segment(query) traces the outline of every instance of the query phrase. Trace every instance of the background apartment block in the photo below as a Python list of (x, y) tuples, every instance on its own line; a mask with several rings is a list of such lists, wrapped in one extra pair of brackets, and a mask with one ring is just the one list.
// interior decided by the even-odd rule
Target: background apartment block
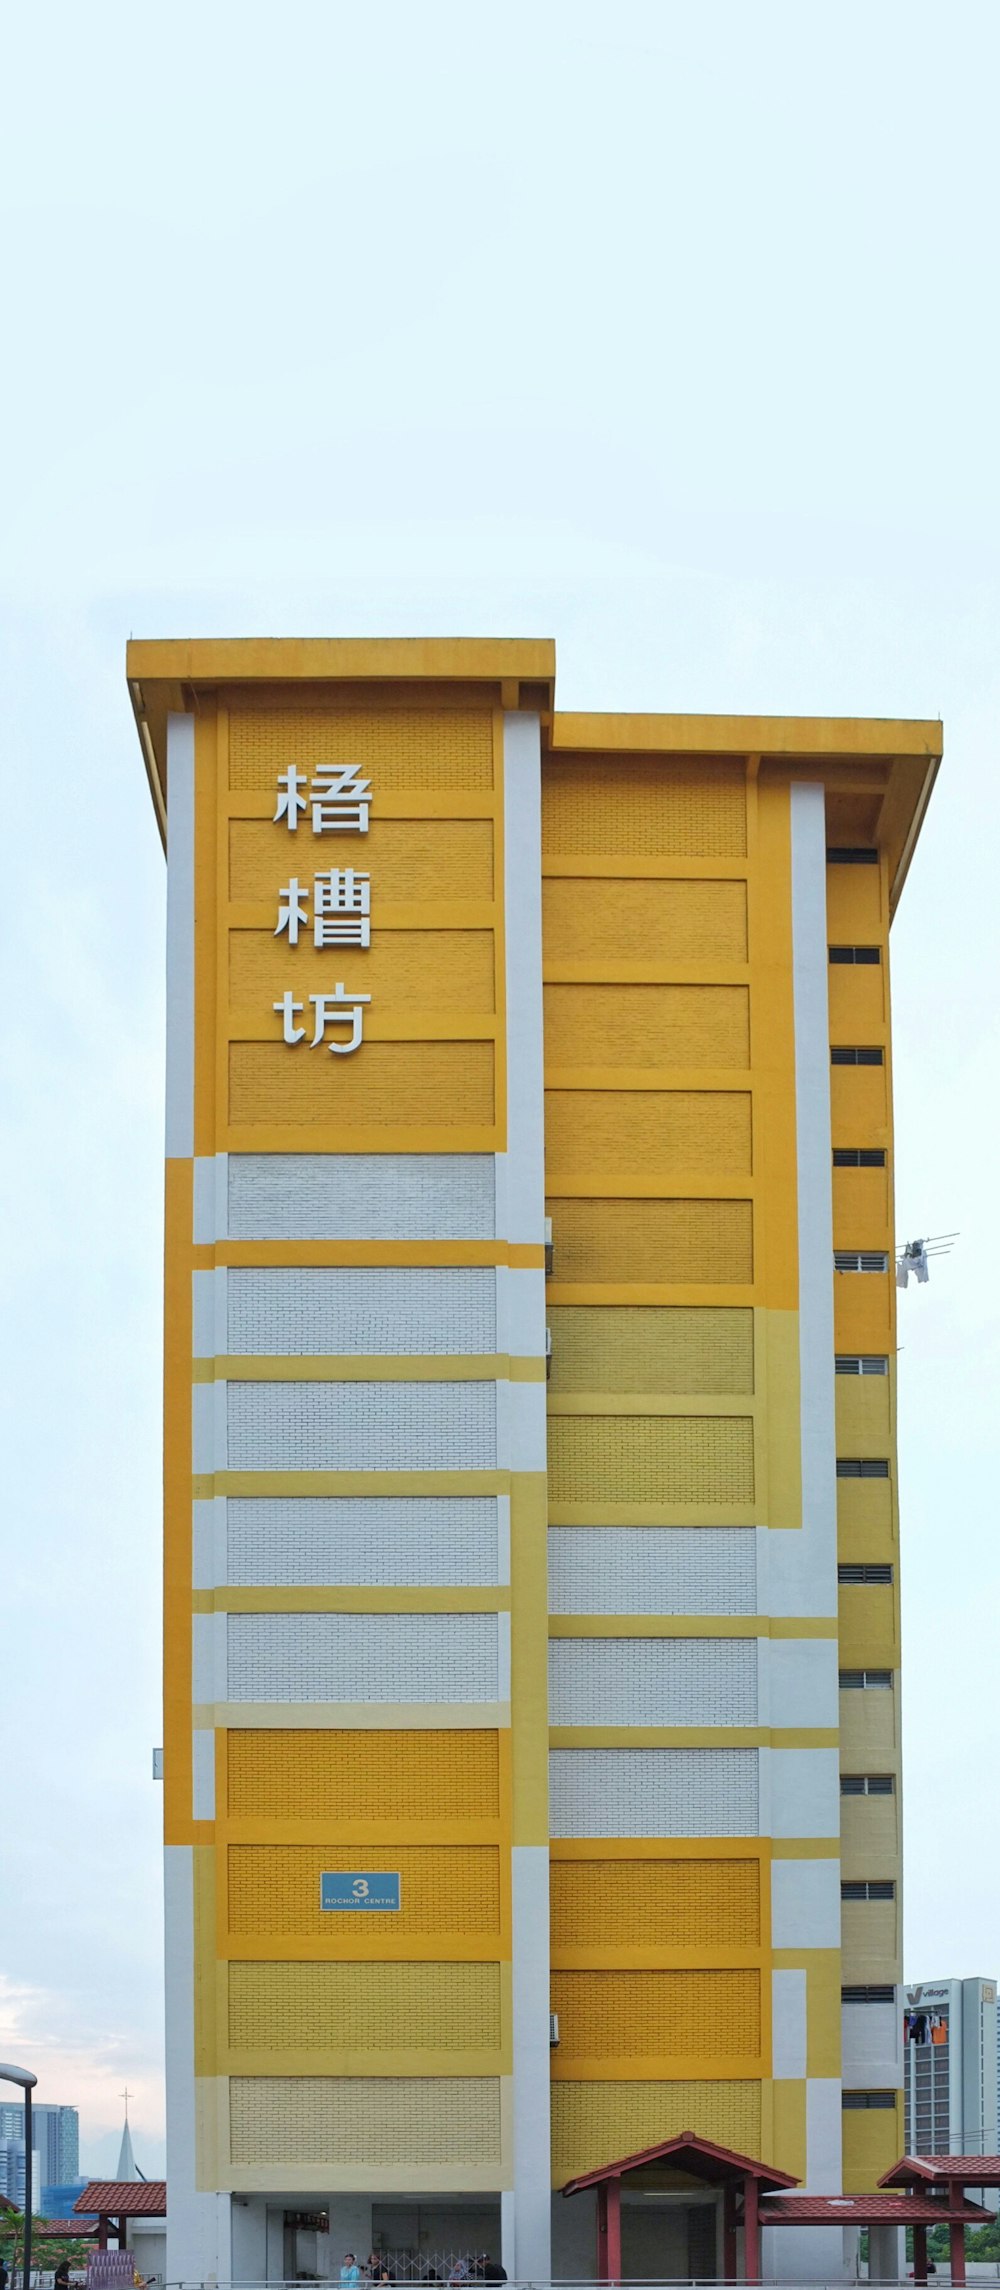
[[(165, 1540), (169, 2278), (262, 2280), (289, 2267), (286, 2219), (304, 2215), (320, 2273), (349, 2245), (493, 2248), (523, 2280), (558, 2273), (593, 2270), (593, 2209), (557, 2193), (569, 2178), (687, 2128), (795, 2174), (815, 2192), (868, 2189), (901, 2151), (898, 1607), (888, 929), (941, 750), (937, 725), (553, 714), (554, 655), (546, 644), (132, 644), (129, 683), (169, 857)], [(625, 2271), (710, 2274), (723, 2261), (717, 2208), (675, 2199), (628, 2212)], [(288, 903), (335, 865), (370, 879), (370, 933), (291, 935)], [(369, 789), (364, 828), (316, 830), (315, 789), (345, 770)], [(399, 1907), (356, 1915), (322, 1906), (356, 1872), (399, 1881)], [(782, 2234), (782, 2263), (829, 2272), (824, 2237)], [(332, 1056), (320, 1022), (333, 992), (355, 1013)], [(290, 768), (302, 776), (302, 815), (281, 812)]]
[(982, 2155), (998, 2152), (998, 2053), (996, 1980), (970, 1979), (915, 1984), (904, 1989), (904, 2033), (906, 2149), (908, 2153)]
[[(79, 2173), (79, 2115), (76, 2107), (39, 2103), (32, 2108), (33, 2142), (39, 2156), (41, 2179), (36, 2184), (73, 2181)], [(0, 2106), (0, 2140), (12, 2138), (24, 2140), (24, 2104), (2, 2102)]]

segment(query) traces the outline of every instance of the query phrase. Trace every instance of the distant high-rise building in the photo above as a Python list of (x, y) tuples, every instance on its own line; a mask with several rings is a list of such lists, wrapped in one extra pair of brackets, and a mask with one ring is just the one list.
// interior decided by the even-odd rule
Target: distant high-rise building
[[(23, 2137), (0, 2137), (0, 2191), (21, 2210), (25, 2205), (25, 2143)], [(41, 2187), (40, 2157), (37, 2149), (32, 2149), (32, 2211), (37, 2210), (36, 2197)]]
[[(41, 2177), (34, 2182), (36, 2186), (70, 2182), (79, 2175), (79, 2114), (75, 2107), (42, 2103), (32, 2108), (33, 2147), (40, 2157)], [(24, 2104), (3, 2102), (0, 2106), (0, 2144), (12, 2138), (24, 2142)]]
[(906, 2152), (913, 2154), (994, 2154), (998, 2145), (998, 2078), (997, 1981), (969, 1978), (910, 1985), (904, 1991), (904, 2045)]

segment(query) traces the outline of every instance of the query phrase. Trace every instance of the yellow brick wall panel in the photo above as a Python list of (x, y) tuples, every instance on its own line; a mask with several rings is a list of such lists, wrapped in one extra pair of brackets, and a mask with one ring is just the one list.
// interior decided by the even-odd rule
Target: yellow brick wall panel
[(705, 1177), (749, 1175), (751, 1167), (750, 1096), (736, 1092), (580, 1090), (546, 1091), (546, 1167), (555, 1183), (559, 1176), (632, 1177), (640, 1170), (645, 1177), (678, 1175)]
[(746, 885), (742, 882), (551, 877), (543, 882), (543, 957), (547, 966), (569, 963), (604, 966), (627, 962), (690, 964), (701, 962), (744, 962), (747, 957)]
[(497, 2051), (502, 2041), (499, 1964), (493, 1963), (233, 1963), (229, 1965), (229, 2041), (232, 2051), (298, 2051), (367, 2053), (419, 2051)]
[(545, 1069), (592, 1067), (648, 1069), (745, 1069), (749, 1063), (749, 996), (746, 988), (713, 986), (550, 984), (544, 988)]
[(269, 792), (277, 787), (277, 774), (292, 762), (309, 774), (321, 763), (354, 764), (372, 780), (375, 805), (380, 791), (489, 790), (493, 783), (492, 712), (487, 708), (432, 711), (394, 706), (381, 691), (376, 706), (344, 706), (312, 709), (237, 707), (231, 711), (229, 738), (229, 786), (235, 791)]
[[(392, 1846), (391, 1866), (400, 1873), (400, 1910), (366, 1913), (364, 1933), (397, 1939), (409, 1934), (446, 1934), (497, 1935), (500, 1929), (500, 1858), (496, 1848), (467, 1846), (428, 1847)], [(320, 1879), (331, 1866), (331, 1847), (230, 1846), (228, 1856), (230, 1928), (234, 1936), (264, 1940), (281, 1937), (343, 1939), (346, 1921), (320, 1909)], [(351, 1847), (346, 1864), (356, 1868), (378, 1868), (386, 1864), (386, 1846), (356, 1844)], [(345, 1848), (338, 1847), (332, 1865), (345, 1865)]]
[(233, 1011), (246, 1017), (255, 1012), (270, 1017), (273, 1004), (291, 983), (297, 1000), (330, 989), (333, 964), (339, 977), (350, 962), (349, 983), (370, 994), (381, 1018), (421, 1011), (439, 1019), (452, 1014), (487, 1016), (494, 1011), (494, 941), (491, 931), (379, 931), (377, 911), (373, 914), (371, 949), (363, 953), (345, 949), (317, 949), (301, 937), (299, 946), (290, 953), (286, 938), (277, 939), (269, 932), (238, 930), (230, 934), (230, 1001)]
[(552, 1337), (551, 1390), (579, 1391), (732, 1394), (752, 1392), (754, 1376), (754, 1329), (751, 1309), (553, 1306), (548, 1314)]
[[(229, 1119), (233, 1125), (302, 1126), (411, 1128), (491, 1127), (494, 1117), (494, 1049), (490, 1042), (367, 1042), (349, 1059), (302, 1044), (292, 1051), (279, 1037), (273, 1042), (236, 1042), (229, 1047)], [(348, 985), (355, 983), (349, 967), (345, 966)]]
[(758, 2156), (761, 2150), (761, 2086), (750, 2078), (695, 2081), (555, 2082), (552, 2087), (552, 2134), (553, 2184), (561, 2186), (567, 2178), (599, 2167), (610, 2159), (632, 2153), (688, 2130), (737, 2152)]
[(755, 1969), (626, 1971), (617, 1969), (555, 1972), (552, 1982), (552, 2010), (559, 2016), (560, 2068), (566, 2063), (640, 2059), (757, 2062), (761, 2047), (760, 1973)]
[(845, 1668), (895, 1668), (899, 1655), (896, 1594), (894, 1586), (862, 1585), (843, 1586), (838, 1593), (840, 1665)]
[(834, 964), (829, 965), (829, 1015), (831, 1039), (835, 1041), (851, 1040), (859, 1043), (878, 1038), (878, 1030), (886, 1023), (886, 965), (882, 962), (876, 965)]
[(838, 1353), (887, 1353), (893, 1344), (892, 1295), (890, 1290), (891, 1272), (883, 1274), (848, 1273), (836, 1275), (834, 1282), (834, 1318), (835, 1348)]
[[(890, 1173), (887, 1167), (873, 1169), (835, 1168), (833, 1172), (833, 1222), (835, 1247), (888, 1248), (891, 1222), (890, 1201)], [(842, 1142), (863, 1147), (873, 1141), (862, 1133), (850, 1140), (837, 1139)]]
[(890, 1379), (888, 1375), (859, 1377), (840, 1374), (835, 1383), (837, 1453), (850, 1456), (886, 1456), (891, 1436), (890, 1411)]
[(753, 1426), (750, 1418), (676, 1417), (551, 1417), (549, 1423), (549, 1490), (552, 1503), (647, 1503), (713, 1505), (754, 1500)]
[(883, 884), (881, 867), (833, 865), (827, 869), (827, 936), (830, 944), (877, 944), (886, 936), (888, 920), (883, 907)]
[(882, 1771), (892, 1764), (898, 1747), (896, 1691), (884, 1688), (846, 1689), (839, 1695), (841, 1768), (851, 1771)]
[[(888, 1146), (888, 1109), (887, 1074), (885, 1066), (831, 1066), (831, 1128), (833, 1145), (855, 1146)], [(844, 1032), (833, 1038), (850, 1046), (878, 1046), (869, 1044), (867, 1036)]]
[(892, 1482), (889, 1478), (864, 1480), (839, 1479), (837, 1486), (838, 1558), (845, 1561), (892, 1557), (893, 1525)]
[(368, 2170), (444, 2165), (471, 2167), (501, 2163), (500, 2079), (477, 2077), (394, 2078), (234, 2077), (230, 2084), (231, 2157), (235, 2168), (269, 2169), (331, 2165), (341, 2170), (352, 2165)]
[(850, 1796), (841, 1798), (841, 1871), (843, 1879), (876, 1880), (894, 1874), (899, 1858), (898, 1795), (894, 1792), (891, 1796)]
[(892, 2168), (904, 2149), (904, 2129), (901, 2096), (894, 2110), (845, 2109), (842, 2115), (843, 2137), (843, 2186), (846, 2193), (868, 2193), (876, 2190), (881, 2177)]
[(409, 1821), (497, 1820), (500, 1810), (499, 1737), (495, 1731), (458, 1729), (386, 1730), (373, 1737), (371, 1730), (240, 1730), (226, 1735), (229, 1815), (239, 1819), (291, 1820), (298, 1819)]
[[(843, 1901), (842, 1906), (842, 1969), (844, 1982), (899, 1980), (900, 1976), (898, 1901), (855, 1902)], [(880, 1871), (882, 1878), (898, 1878), (898, 1867), (894, 1865)]]
[(624, 760), (597, 757), (551, 762), (542, 777), (542, 858), (573, 854), (615, 857), (723, 857), (744, 855), (746, 845), (745, 771), (741, 762), (704, 764), (677, 759), (630, 757)]
[(342, 848), (330, 855), (330, 842), (349, 843), (349, 860), (369, 871), (379, 899), (386, 903), (489, 900), (493, 897), (494, 852), (491, 820), (379, 819), (374, 807), (366, 837), (308, 837), (304, 846), (302, 827), (294, 837), (269, 821), (235, 819), (229, 824), (229, 895), (234, 902), (276, 904), (278, 890), (293, 870), (303, 876), (315, 854), (323, 866), (345, 861)]
[(753, 1948), (761, 1938), (761, 1864), (756, 1860), (671, 1859), (629, 1860), (554, 1860), (551, 1867), (551, 1929), (553, 1953), (570, 1948), (606, 1948), (615, 1952), (630, 1948)]
[(552, 1219), (556, 1278), (564, 1283), (624, 1284), (637, 1283), (749, 1285), (753, 1279), (753, 1232), (752, 1203), (742, 1200), (682, 1199), (659, 1200), (552, 1198), (545, 1204)]

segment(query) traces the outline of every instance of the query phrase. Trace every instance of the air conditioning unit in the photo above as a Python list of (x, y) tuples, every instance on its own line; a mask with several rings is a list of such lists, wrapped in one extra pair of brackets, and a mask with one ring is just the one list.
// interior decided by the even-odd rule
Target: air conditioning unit
[(549, 2018), (550, 2038), (550, 2049), (559, 2046), (560, 2039), (558, 2014), (550, 2012)]

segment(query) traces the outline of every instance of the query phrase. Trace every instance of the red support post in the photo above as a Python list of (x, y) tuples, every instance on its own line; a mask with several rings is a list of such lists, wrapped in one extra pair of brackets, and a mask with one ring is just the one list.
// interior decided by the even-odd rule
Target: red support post
[(758, 2184), (756, 2178), (747, 2175), (744, 2181), (744, 2203), (743, 2208), (744, 2230), (744, 2275), (746, 2282), (760, 2283), (760, 2233), (758, 2203)]
[(927, 2239), (927, 2229), (925, 2225), (915, 2225), (913, 2229), (914, 2275), (915, 2283), (926, 2284), (928, 2280)]
[(608, 2223), (607, 2182), (602, 2181), (597, 2184), (597, 2280), (601, 2283), (607, 2283), (609, 2279), (608, 2268)]
[(621, 2251), (621, 2178), (613, 2178), (607, 2182), (607, 2257), (608, 2269), (607, 2280), (613, 2284), (620, 2283), (622, 2262)]
[(965, 2235), (965, 2226), (961, 2220), (949, 2219), (950, 2266), (952, 2285), (966, 2285)]

